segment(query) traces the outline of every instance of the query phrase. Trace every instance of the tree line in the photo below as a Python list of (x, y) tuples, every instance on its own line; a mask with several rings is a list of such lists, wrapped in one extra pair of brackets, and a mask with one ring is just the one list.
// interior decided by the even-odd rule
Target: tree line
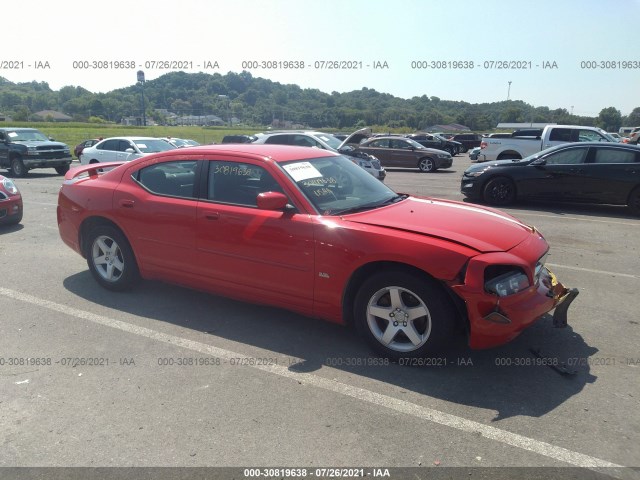
[(171, 72), (153, 80), (104, 93), (94, 93), (80, 86), (66, 86), (54, 92), (46, 82), (13, 83), (0, 76), (0, 113), (16, 121), (32, 121), (36, 112), (47, 110), (61, 111), (77, 121), (110, 122), (119, 123), (126, 117), (142, 117), (142, 88), (144, 92), (146, 117), (162, 124), (171, 122), (170, 113), (180, 116), (198, 116), (215, 115), (227, 122), (232, 120), (250, 126), (270, 125), (276, 121), (314, 128), (348, 128), (371, 125), (418, 130), (437, 124), (459, 123), (479, 132), (493, 130), (499, 122), (539, 122), (599, 126), (609, 131), (616, 131), (622, 126), (640, 126), (640, 107), (635, 108), (627, 117), (614, 107), (604, 108), (597, 117), (573, 115), (563, 108), (536, 107), (519, 100), (474, 104), (463, 101), (443, 100), (435, 96), (424, 95), (405, 99), (368, 88), (343, 93), (335, 92), (328, 93), (315, 89), (304, 89), (294, 84), (284, 84), (253, 76), (248, 71), (237, 73), (218, 74)]

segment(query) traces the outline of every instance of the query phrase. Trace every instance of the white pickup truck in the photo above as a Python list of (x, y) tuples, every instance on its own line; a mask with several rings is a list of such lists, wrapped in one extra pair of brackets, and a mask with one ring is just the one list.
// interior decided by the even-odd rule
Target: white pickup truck
[(490, 161), (508, 159), (521, 159), (553, 146), (571, 142), (592, 141), (616, 142), (606, 131), (596, 127), (564, 125), (548, 125), (541, 130), (529, 129), (515, 132), (506, 138), (483, 137), (481, 143), (481, 150), (478, 157), (478, 161)]

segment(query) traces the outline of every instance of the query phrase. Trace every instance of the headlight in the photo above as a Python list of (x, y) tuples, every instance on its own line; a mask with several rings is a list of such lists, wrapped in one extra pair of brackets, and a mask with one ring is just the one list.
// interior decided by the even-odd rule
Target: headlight
[(66, 148), (63, 150), (65, 154), (70, 154), (70, 148)]
[(523, 272), (515, 270), (510, 272), (500, 275), (490, 280), (485, 283), (485, 289), (490, 292), (502, 297), (514, 294), (527, 289), (530, 285), (528, 278)]
[(37, 148), (35, 147), (27, 147), (27, 155), (38, 155)]
[(484, 170), (481, 170), (477, 171), (465, 171), (463, 175), (467, 177), (476, 177), (481, 175), (486, 171)]
[(8, 178), (4, 178), (2, 182), (4, 187), (10, 194), (15, 195), (19, 193), (18, 189), (12, 180)]
[(438, 158), (447, 159), (451, 157), (449, 154), (437, 154)]

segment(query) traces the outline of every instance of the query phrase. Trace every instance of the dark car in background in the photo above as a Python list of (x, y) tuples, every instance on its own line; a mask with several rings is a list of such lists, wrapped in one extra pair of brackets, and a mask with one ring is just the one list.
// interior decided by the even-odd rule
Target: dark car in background
[(465, 153), (470, 150), (476, 147), (479, 147), (481, 143), (481, 135), (473, 133), (466, 133), (462, 134), (457, 134), (453, 135), (450, 140), (458, 142), (462, 145), (462, 152)]
[(640, 215), (640, 147), (617, 143), (597, 142), (580, 142), (563, 144), (542, 151), (523, 159), (494, 161), (473, 165), (464, 172), (461, 182), (461, 193), (470, 198), (483, 201), (489, 204), (503, 206), (522, 199), (576, 202), (618, 205), (627, 205), (633, 214)]
[(356, 148), (361, 151), (374, 156), (378, 158), (384, 167), (402, 167), (417, 168), (423, 172), (432, 172), (442, 168), (449, 168), (452, 164), (452, 155), (445, 151), (428, 148), (409, 138), (394, 136), (386, 136), (382, 137), (372, 137), (359, 144)]
[(55, 141), (38, 130), (33, 128), (24, 128), (2, 127), (0, 131), (0, 166), (9, 169), (12, 175), (16, 177), (23, 177), (33, 168), (54, 168), (58, 174), (63, 175), (69, 170), (72, 158), (69, 146), (63, 143)]
[(225, 144), (242, 144), (251, 143), (258, 139), (253, 135), (225, 135), (220, 143)]
[(437, 134), (418, 133), (405, 136), (428, 148), (446, 151), (452, 156), (453, 156), (462, 151), (462, 144), (447, 139)]
[(80, 143), (74, 147), (74, 154), (78, 160), (79, 160), (83, 150), (86, 148), (91, 147), (96, 144), (103, 139), (101, 138), (96, 138), (94, 139), (89, 139), (84, 141)]

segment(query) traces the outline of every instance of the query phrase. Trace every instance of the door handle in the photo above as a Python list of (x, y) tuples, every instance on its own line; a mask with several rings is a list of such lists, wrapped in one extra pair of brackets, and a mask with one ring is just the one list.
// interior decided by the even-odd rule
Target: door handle
[(220, 216), (218, 212), (209, 212), (205, 214), (205, 218), (208, 220), (218, 220)]
[(126, 199), (122, 199), (119, 201), (119, 205), (122, 207), (127, 208), (133, 208), (135, 204), (135, 201), (133, 200)]

